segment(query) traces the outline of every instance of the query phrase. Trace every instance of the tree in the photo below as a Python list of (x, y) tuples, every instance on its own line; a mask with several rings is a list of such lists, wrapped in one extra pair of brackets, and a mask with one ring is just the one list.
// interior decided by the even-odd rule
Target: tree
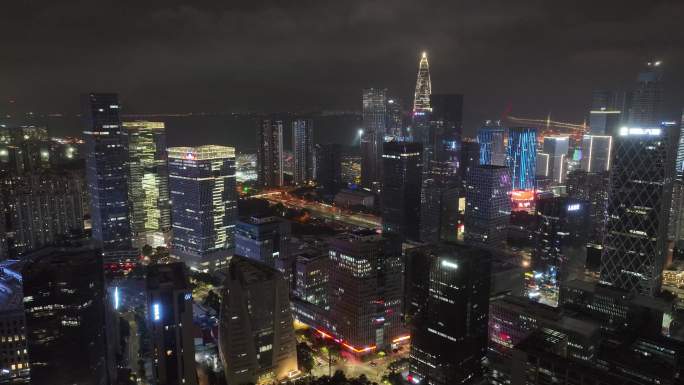
[(314, 360), (311, 349), (305, 342), (300, 342), (302, 343), (297, 344), (297, 358), (299, 365), (300, 369), (310, 374), (314, 366)]
[(142, 254), (145, 256), (150, 257), (154, 252), (154, 248), (151, 246), (147, 244), (143, 246), (142, 250)]

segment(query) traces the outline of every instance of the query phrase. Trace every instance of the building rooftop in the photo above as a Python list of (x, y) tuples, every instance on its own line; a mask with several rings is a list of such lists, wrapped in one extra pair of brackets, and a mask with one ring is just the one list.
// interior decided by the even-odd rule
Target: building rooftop
[(214, 145), (203, 145), (205, 146), (191, 147), (171, 147), (167, 149), (169, 158), (177, 159), (196, 160), (202, 160), (221, 159), (235, 157), (235, 150), (233, 147)]
[(146, 282), (148, 291), (149, 290), (170, 289), (181, 290), (189, 289), (189, 282), (187, 276), (185, 264), (181, 262), (168, 264), (158, 264), (149, 266), (148, 269)]

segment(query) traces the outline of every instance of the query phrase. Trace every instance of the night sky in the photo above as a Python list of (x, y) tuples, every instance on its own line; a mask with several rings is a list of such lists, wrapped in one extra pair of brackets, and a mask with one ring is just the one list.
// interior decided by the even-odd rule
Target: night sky
[(482, 119), (499, 117), (509, 103), (516, 116), (545, 116), (549, 111), (556, 120), (582, 121), (586, 115), (592, 87), (629, 87), (643, 63), (654, 56), (665, 62), (669, 112), (674, 117), (684, 104), (684, 0), (610, 0), (578, 1), (476, 0), (254, 1), (44, 1), (18, 0), (0, 2), (0, 112), (12, 98), (19, 110), (77, 113), (79, 93), (93, 90), (119, 92), (127, 112), (360, 110), (360, 89), (369, 86), (387, 87), (393, 95), (411, 98), (421, 50), (429, 53), (434, 93), (464, 93), (467, 131), (471, 131)]

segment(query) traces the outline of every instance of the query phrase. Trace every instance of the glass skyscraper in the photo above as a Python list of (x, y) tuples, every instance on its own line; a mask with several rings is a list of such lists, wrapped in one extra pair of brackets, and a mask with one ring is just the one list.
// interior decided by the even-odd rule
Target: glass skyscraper
[(283, 122), (279, 120), (264, 119), (258, 128), (257, 133), (257, 177), (259, 185), (265, 187), (274, 187), (283, 186), (284, 182), (283, 175)]
[(482, 165), (476, 167), (468, 174), (466, 190), (465, 229), (465, 240), (467, 244), (499, 247), (503, 245), (506, 240), (511, 208), (511, 184), (509, 171), (505, 166)]
[(411, 240), (419, 240), (419, 231), (422, 175), (421, 170), (422, 144), (410, 142), (385, 142), (383, 148), (383, 167), (384, 171), (383, 186), (381, 194), (383, 232), (393, 232)]
[(512, 190), (532, 190), (536, 188), (535, 174), (536, 172), (536, 160), (537, 130), (534, 128), (520, 127), (509, 128), (509, 134), (507, 152), (507, 164), (510, 169), (512, 186)]
[(658, 127), (662, 120), (664, 94), (662, 78), (663, 74), (661, 61), (647, 62), (646, 68), (638, 75), (636, 87), (632, 93), (628, 124), (632, 127), (638, 127), (643, 128)]
[(173, 229), (172, 254), (179, 257), (190, 266), (204, 270), (222, 266), (228, 261), (234, 250), (234, 236), (237, 206), (235, 172), (235, 150), (231, 147), (212, 145), (195, 147), (173, 147), (168, 149), (169, 167), (169, 185), (172, 204), (172, 225)]
[(668, 138), (669, 132), (662, 128), (629, 128), (625, 127), (620, 129), (620, 134), (616, 140), (610, 184), (607, 225), (601, 264), (600, 282), (635, 293), (652, 296), (659, 293), (667, 249), (668, 219), (670, 212), (674, 163), (674, 142)]
[(131, 224), (135, 246), (140, 249), (146, 244), (154, 247), (166, 245), (169, 241), (171, 226), (168, 181), (168, 174), (165, 127), (163, 122), (140, 121), (123, 122), (124, 131), (128, 134), (129, 146), (129, 197), (131, 204)]
[(294, 161), (293, 168), (293, 183), (300, 184), (312, 181), (314, 177), (313, 173), (314, 169), (314, 139), (313, 120), (309, 119), (298, 119), (292, 122), (292, 145)]
[(125, 251), (130, 249), (132, 245), (131, 235), (128, 178), (128, 145), (127, 137), (123, 131), (119, 115), (120, 107), (117, 94), (92, 94), (82, 95), (82, 101), (86, 156), (86, 177), (91, 204), (92, 238), (107, 252)]
[(386, 94), (387, 90), (378, 88), (368, 88), (363, 90), (362, 98), (363, 130), (361, 137), (362, 167), (361, 171), (362, 173), (361, 181), (364, 186), (371, 188), (374, 182), (379, 182), (382, 176), (382, 147), (384, 139), (386, 123)]
[(602, 172), (610, 170), (610, 161), (613, 140), (612, 136), (584, 135), (582, 143), (582, 158), (580, 164), (581, 169), (588, 172)]

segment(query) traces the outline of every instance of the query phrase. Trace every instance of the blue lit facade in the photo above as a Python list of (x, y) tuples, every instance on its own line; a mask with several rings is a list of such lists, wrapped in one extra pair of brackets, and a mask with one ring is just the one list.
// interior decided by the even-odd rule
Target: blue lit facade
[(536, 128), (517, 127), (509, 129), (509, 133), (507, 153), (507, 165), (510, 169), (512, 186), (512, 190), (531, 190), (535, 189), (536, 182), (535, 178), (536, 170), (536, 158), (537, 132)]
[(505, 128), (497, 123), (493, 124), (487, 121), (487, 124), (478, 130), (477, 139), (480, 146), (480, 150), (479, 165), (492, 165), (501, 166), (505, 165), (506, 157), (506, 150), (504, 142), (505, 132)]

